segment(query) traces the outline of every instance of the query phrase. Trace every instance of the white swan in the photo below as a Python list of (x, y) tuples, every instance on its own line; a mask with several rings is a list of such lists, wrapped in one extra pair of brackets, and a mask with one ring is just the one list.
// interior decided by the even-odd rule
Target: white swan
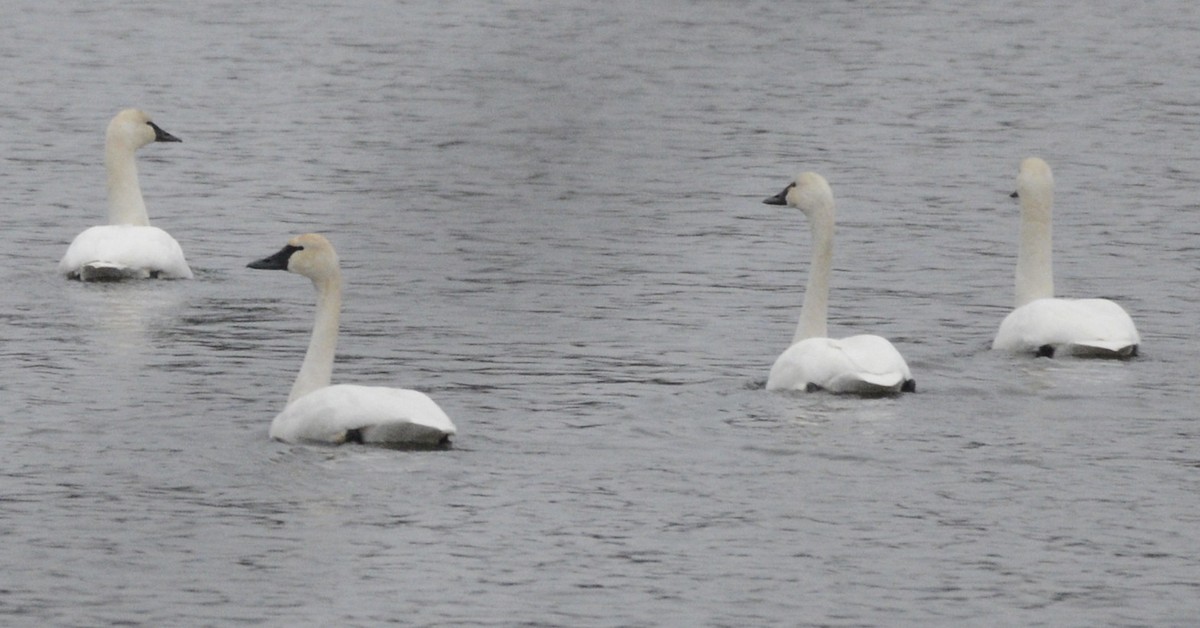
[(798, 326), (790, 347), (778, 357), (771, 369), (767, 384), (767, 390), (825, 390), (838, 393), (883, 394), (915, 391), (915, 382), (904, 359), (889, 341), (877, 335), (858, 335), (840, 339), (827, 338), (827, 310), (835, 218), (834, 200), (831, 188), (823, 177), (812, 172), (798, 174), (795, 181), (778, 194), (762, 201), (770, 205), (788, 205), (799, 208), (810, 221), (813, 238), (812, 262)]
[(1052, 263), (1052, 230), (1053, 178), (1049, 166), (1041, 158), (1029, 157), (1021, 162), (1014, 197), (1020, 198), (1021, 214), (1020, 243), (1017, 262), (1015, 309), (1002, 321), (991, 348), (995, 350), (1032, 353), (1040, 356), (1069, 355), (1092, 357), (1124, 358), (1136, 356), (1140, 339), (1131, 317), (1118, 305), (1106, 299), (1072, 299), (1054, 298)]
[(287, 270), (310, 278), (317, 291), (316, 321), (305, 358), (291, 391), (287, 406), (273, 420), (269, 433), (272, 438), (288, 442), (304, 441), (334, 443), (355, 442), (400, 445), (445, 445), (456, 432), (454, 424), (435, 402), (423, 393), (414, 390), (342, 384), (330, 385), (338, 332), (341, 303), (341, 277), (337, 254), (327, 239), (317, 234), (305, 234), (294, 238), (276, 254), (249, 264), (249, 268)]
[(176, 240), (163, 230), (149, 225), (148, 215), (138, 182), (134, 151), (151, 142), (178, 142), (182, 141), (155, 125), (144, 111), (128, 108), (118, 113), (107, 127), (105, 155), (109, 209), (109, 225), (90, 227), (76, 237), (59, 263), (59, 272), (69, 277), (84, 280), (109, 280), (155, 278), (193, 278), (192, 273)]

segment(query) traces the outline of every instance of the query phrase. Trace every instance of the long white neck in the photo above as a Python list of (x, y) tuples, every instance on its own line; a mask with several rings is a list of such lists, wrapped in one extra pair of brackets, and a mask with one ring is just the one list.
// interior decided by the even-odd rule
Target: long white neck
[(1042, 193), (1021, 196), (1021, 217), (1020, 240), (1016, 273), (1015, 306), (1019, 307), (1039, 298), (1050, 298), (1054, 296), (1052, 261), (1052, 212), (1053, 194), (1047, 191)]
[(330, 385), (338, 335), (341, 303), (341, 280), (339, 271), (334, 270), (331, 274), (313, 282), (318, 294), (313, 332), (303, 363), (295, 381), (289, 397), (289, 403), (313, 391)]
[(827, 336), (827, 310), (833, 249), (834, 224), (832, 214), (825, 215), (815, 212), (810, 219), (812, 235), (812, 258), (799, 321), (792, 344), (808, 338)]
[(109, 223), (115, 225), (124, 224), (145, 226), (149, 224), (147, 212), (138, 181), (138, 175), (134, 155), (135, 149), (123, 143), (107, 142), (105, 156), (109, 210)]

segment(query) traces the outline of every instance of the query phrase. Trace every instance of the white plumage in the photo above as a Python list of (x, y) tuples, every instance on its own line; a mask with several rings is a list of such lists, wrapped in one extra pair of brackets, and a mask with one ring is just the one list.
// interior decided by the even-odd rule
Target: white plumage
[(790, 347), (779, 356), (772, 367), (766, 386), (768, 390), (824, 390), (840, 393), (869, 394), (888, 394), (915, 390), (915, 382), (904, 359), (889, 341), (877, 335), (859, 335), (838, 339), (827, 338), (827, 308), (832, 257), (835, 211), (832, 191), (825, 179), (815, 172), (802, 173), (779, 194), (764, 200), (765, 204), (797, 207), (806, 215), (811, 224), (813, 240), (812, 262), (798, 326)]
[(398, 444), (403, 443), (437, 445), (457, 431), (452, 421), (432, 399), (423, 393), (414, 390), (343, 384), (317, 389), (291, 402), (272, 421), (269, 434), (272, 438), (287, 442), (315, 442), (342, 443), (348, 440), (380, 444)]
[(139, 186), (135, 158), (136, 150), (151, 142), (180, 142), (178, 138), (164, 131), (152, 122), (146, 113), (136, 109), (126, 109), (117, 114), (110, 123), (107, 130), (105, 160), (106, 165), (110, 224), (92, 227), (79, 234), (72, 242), (58, 266), (59, 272), (69, 277), (84, 280), (111, 280), (157, 278), (192, 278), (193, 274), (177, 241), (162, 229), (150, 226), (148, 216)]
[(418, 391), (404, 389), (343, 384), (330, 385), (337, 339), (341, 304), (341, 276), (336, 252), (326, 238), (317, 234), (305, 234), (294, 238), (276, 254), (249, 264), (250, 268), (286, 270), (311, 278), (318, 295), (316, 320), (308, 349), (285, 408), (273, 419), (269, 433), (272, 438), (288, 442), (363, 443), (430, 446), (446, 444), (456, 432), (453, 422), (431, 398)]
[(103, 280), (160, 278), (192, 278), (193, 274), (186, 262), (181, 247), (175, 239), (160, 228), (149, 226), (125, 225), (93, 226), (77, 236), (60, 262), (59, 269), (63, 274), (86, 281)]
[(770, 372), (767, 386), (769, 390), (793, 389), (797, 390), (820, 389), (843, 393), (872, 394), (886, 394), (900, 391), (912, 378), (902, 357), (890, 342), (878, 335), (857, 335), (841, 339), (823, 338), (808, 338), (793, 345), (777, 358)]
[(1072, 355), (1083, 357), (1126, 358), (1137, 354), (1140, 338), (1132, 319), (1120, 305), (1105, 299), (1067, 299), (1054, 297), (1052, 265), (1052, 229), (1053, 177), (1049, 167), (1041, 158), (1031, 157), (1022, 161), (1017, 180), (1017, 193), (1021, 207), (1021, 235), (1016, 277), (1016, 307), (1001, 323), (992, 345), (993, 349), (1041, 356)]
[(1011, 312), (1002, 322), (993, 344), (993, 349), (1049, 355), (1067, 354), (1085, 357), (1130, 357), (1134, 354), (1140, 341), (1138, 333), (1129, 315), (1117, 303), (1104, 299), (1075, 299), (1046, 298), (1033, 301)]

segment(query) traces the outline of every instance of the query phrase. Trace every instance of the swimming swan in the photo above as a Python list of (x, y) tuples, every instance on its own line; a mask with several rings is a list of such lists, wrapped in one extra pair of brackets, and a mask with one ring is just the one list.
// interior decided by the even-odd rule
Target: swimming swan
[(1017, 262), (1015, 308), (1002, 322), (992, 345), (993, 349), (1051, 357), (1064, 354), (1085, 357), (1128, 358), (1136, 355), (1140, 341), (1139, 335), (1129, 315), (1117, 303), (1104, 299), (1072, 299), (1054, 298), (1052, 266), (1052, 226), (1053, 180), (1049, 166), (1041, 158), (1029, 157), (1021, 162), (1017, 179), (1017, 191), (1012, 196), (1020, 198), (1021, 214), (1020, 243)]
[(274, 255), (248, 264), (249, 268), (285, 270), (310, 278), (317, 291), (316, 320), (307, 353), (291, 391), (287, 406), (273, 420), (269, 433), (272, 438), (288, 442), (312, 441), (338, 444), (350, 442), (402, 445), (444, 445), (456, 431), (454, 424), (435, 402), (422, 392), (404, 389), (343, 384), (330, 385), (339, 325), (341, 302), (341, 278), (337, 254), (328, 240), (319, 234), (304, 234), (291, 239), (286, 246)]
[(109, 225), (90, 227), (76, 237), (59, 263), (59, 273), (85, 281), (154, 278), (193, 278), (192, 273), (176, 240), (160, 228), (150, 226), (146, 209), (138, 182), (134, 151), (151, 142), (181, 142), (181, 140), (155, 125), (144, 111), (127, 109), (118, 113), (109, 124), (106, 133), (105, 159), (109, 208)]
[(799, 208), (810, 220), (814, 246), (811, 266), (798, 326), (790, 347), (782, 353), (772, 366), (766, 388), (770, 390), (825, 390), (838, 393), (883, 394), (915, 391), (915, 382), (904, 359), (889, 341), (877, 335), (858, 335), (840, 339), (827, 338), (827, 310), (835, 218), (833, 193), (822, 175), (811, 172), (800, 173), (782, 192), (763, 201), (770, 205), (788, 205)]

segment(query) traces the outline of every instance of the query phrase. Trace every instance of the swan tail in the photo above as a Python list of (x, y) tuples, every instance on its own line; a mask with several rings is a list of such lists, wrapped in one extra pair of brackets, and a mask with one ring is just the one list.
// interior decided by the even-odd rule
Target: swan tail
[(118, 281), (151, 278), (151, 273), (144, 269), (130, 268), (122, 265), (109, 262), (93, 261), (82, 265), (68, 276), (87, 282), (101, 282)]
[(406, 446), (429, 447), (445, 447), (449, 445), (451, 433), (437, 428), (413, 423), (388, 423), (386, 424), (372, 425), (348, 431), (346, 442), (357, 442), (365, 444), (388, 445), (402, 444)]
[(1089, 342), (1078, 342), (1072, 345), (1071, 354), (1078, 357), (1086, 357), (1120, 359), (1136, 357), (1138, 353), (1138, 344), (1125, 341), (1091, 341)]
[(831, 386), (831, 390), (862, 395), (885, 395), (898, 393), (906, 390), (906, 386), (912, 381), (911, 391), (915, 391), (915, 382), (906, 378), (900, 373), (877, 374), (871, 373), (857, 373), (850, 377), (847, 377)]
[(845, 354), (845, 358), (852, 366), (845, 376), (849, 381), (846, 390), (866, 395), (893, 394), (916, 389), (908, 368), (903, 358), (890, 342), (880, 336), (870, 335), (859, 335), (843, 339), (840, 343)]

